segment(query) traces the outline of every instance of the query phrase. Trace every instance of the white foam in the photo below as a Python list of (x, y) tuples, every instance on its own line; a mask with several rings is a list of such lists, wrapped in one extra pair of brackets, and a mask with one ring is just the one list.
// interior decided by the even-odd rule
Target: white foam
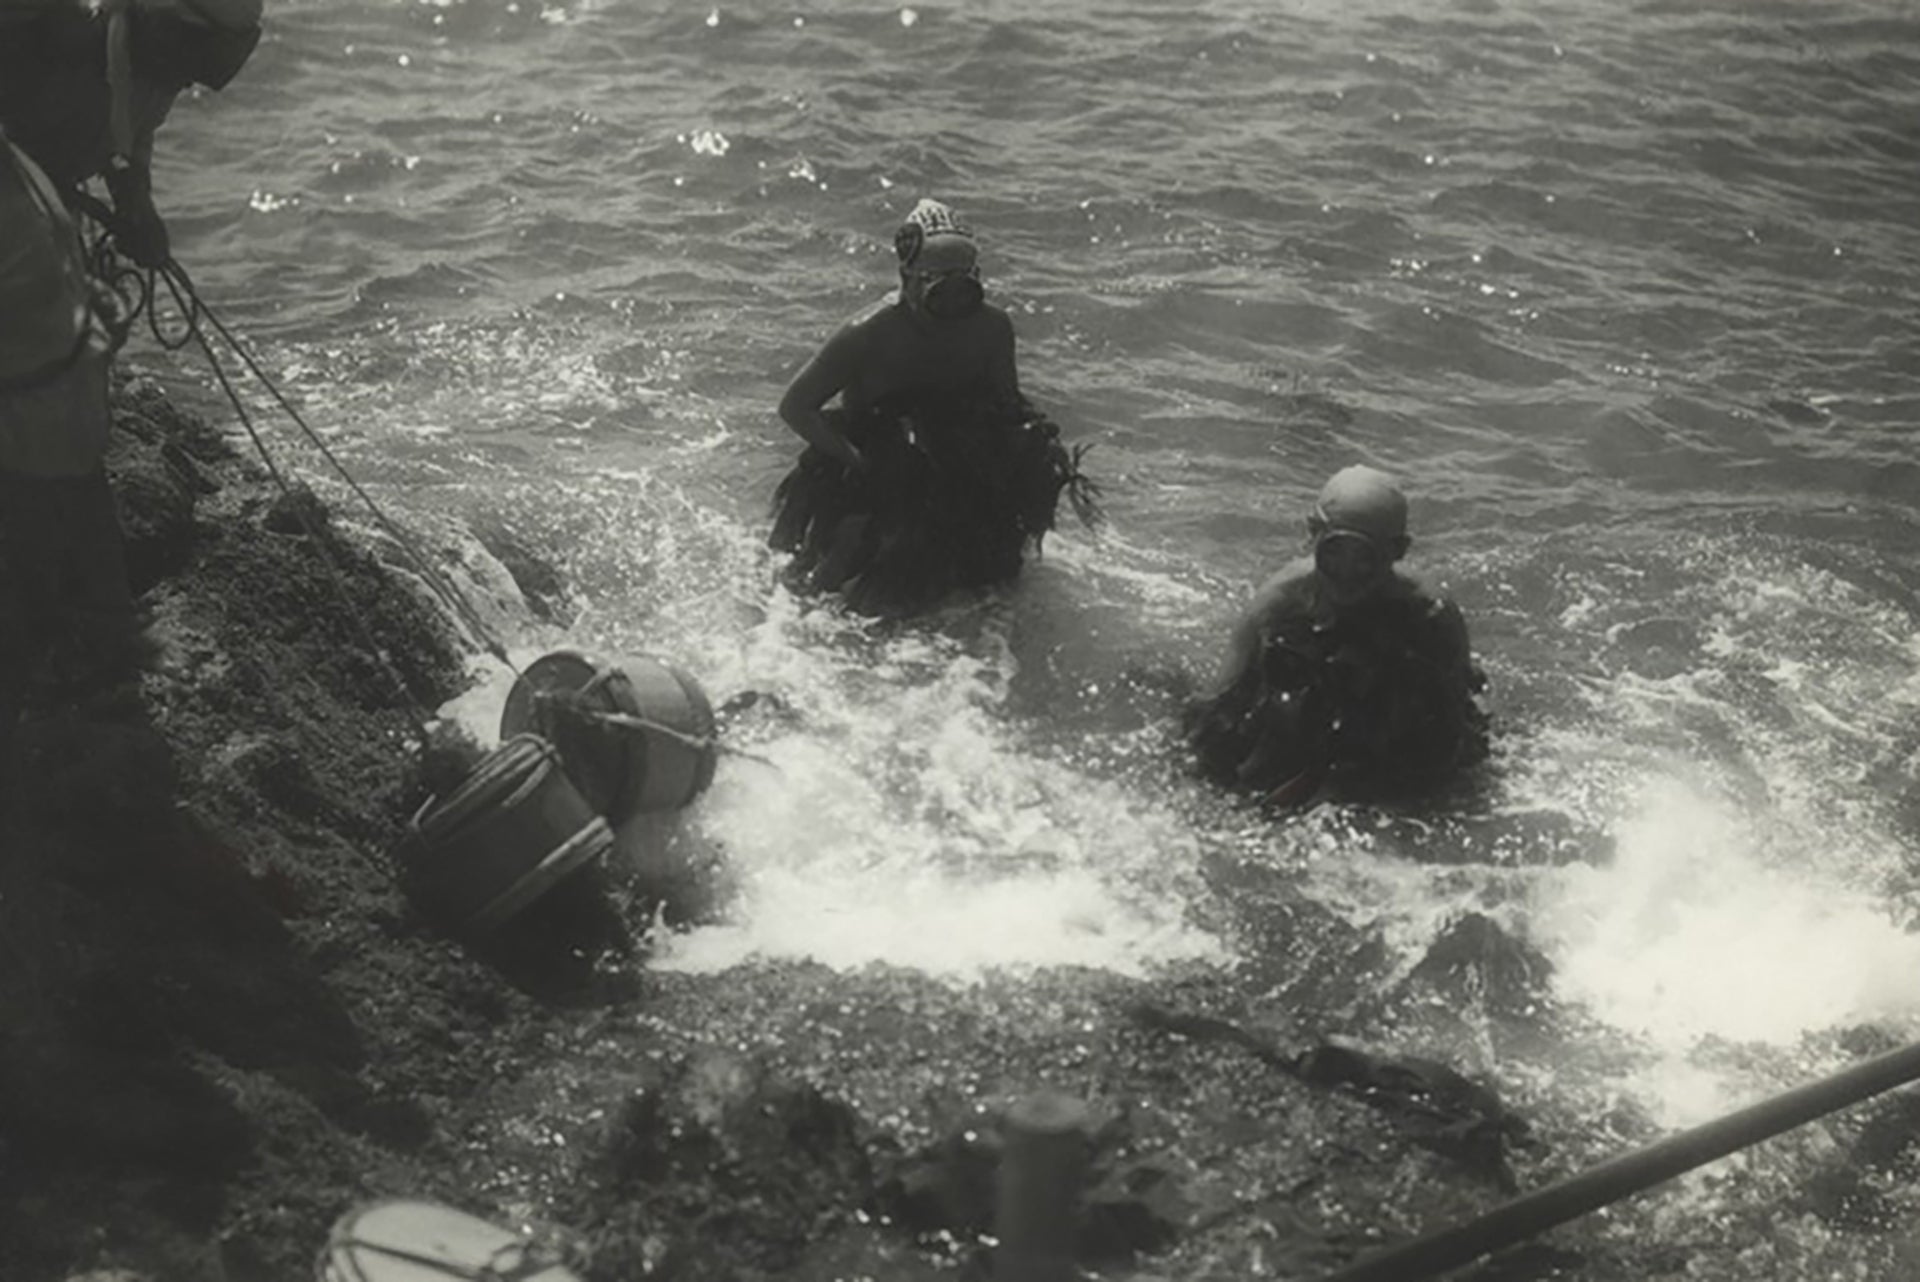
[(908, 634), (866, 647), (825, 645), (809, 631), (833, 627), (832, 618), (775, 611), (748, 646), (747, 663), (799, 709), (799, 724), (750, 749), (773, 764), (731, 760), (690, 822), (722, 851), (740, 891), (724, 921), (664, 940), (656, 965), (706, 972), (753, 959), (813, 959), (843, 970), (881, 961), (960, 980), (1007, 967), (1079, 965), (1136, 975), (1163, 961), (1225, 958), (1220, 943), (1189, 921), (1187, 906), (1198, 897), (1199, 842), (1176, 815), (1113, 781), (1093, 778), (1031, 752), (998, 713), (1010, 671), (1005, 653), (960, 653), (939, 638)]
[(1618, 829), (1615, 860), (1601, 867), (1571, 866), (1541, 884), (1534, 929), (1555, 955), (1561, 994), (1586, 1005), (1597, 1017), (1675, 1053), (1708, 1036), (1789, 1045), (1805, 1033), (1879, 1019), (1909, 1019), (1920, 1013), (1920, 937), (1903, 930), (1879, 897), (1827, 870), (1870, 860), (1829, 859), (1834, 852), (1807, 850), (1803, 838), (1768, 841), (1727, 801), (1706, 796), (1676, 782), (1651, 784), (1637, 813)]

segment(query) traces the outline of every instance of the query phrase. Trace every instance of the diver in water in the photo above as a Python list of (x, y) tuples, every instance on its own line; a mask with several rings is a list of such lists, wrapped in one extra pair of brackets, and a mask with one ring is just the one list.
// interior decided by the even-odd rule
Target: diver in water
[(1325, 485), (1308, 521), (1312, 557), (1288, 566), (1263, 585), (1236, 626), (1216, 685), (1186, 711), (1186, 735), (1206, 776), (1281, 805), (1305, 805), (1330, 785), (1349, 797), (1402, 793), (1443, 781), (1487, 754), (1487, 718), (1475, 699), (1486, 683), (1472, 659), (1465, 621), (1456, 606), (1395, 567), (1409, 550), (1406, 498), (1383, 473), (1364, 465), (1338, 471)]
[(853, 609), (882, 616), (912, 613), (952, 590), (1010, 580), (1053, 525), (1056, 503), (1064, 490), (1084, 522), (1095, 520), (1094, 487), (1078, 470), (1079, 454), (1061, 445), (1057, 428), (1030, 404), (1019, 389), (1013, 324), (1005, 311), (985, 302), (975, 237), (943, 203), (922, 199), (894, 236), (901, 280), (897, 295), (840, 329), (795, 377), (778, 406), (781, 419), (809, 444), (776, 493), (771, 546), (795, 554), (787, 579), (802, 591), (839, 591)]

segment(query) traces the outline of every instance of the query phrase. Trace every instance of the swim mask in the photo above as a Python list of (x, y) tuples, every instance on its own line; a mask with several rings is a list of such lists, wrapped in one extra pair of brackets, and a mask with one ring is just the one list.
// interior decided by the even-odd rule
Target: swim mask
[(1307, 524), (1313, 537), (1313, 564), (1337, 601), (1354, 602), (1366, 597), (1388, 578), (1393, 562), (1407, 550), (1407, 501), (1386, 475), (1367, 466), (1352, 466), (1339, 471), (1324, 486)]
[(984, 287), (979, 278), (977, 267), (936, 273), (920, 273), (919, 296), (921, 305), (928, 314), (940, 319), (959, 319), (977, 312), (984, 300)]
[(1317, 571), (1345, 595), (1358, 593), (1383, 578), (1391, 564), (1389, 556), (1371, 537), (1355, 531), (1334, 529), (1317, 535), (1313, 548), (1314, 565)]

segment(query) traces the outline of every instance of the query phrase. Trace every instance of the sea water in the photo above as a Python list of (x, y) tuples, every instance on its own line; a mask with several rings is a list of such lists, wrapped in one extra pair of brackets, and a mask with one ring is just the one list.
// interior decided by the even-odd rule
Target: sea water
[[(1219, 867), (1260, 867), (1390, 949), (1354, 986), (1391, 983), (1463, 912), (1484, 912), (1553, 963), (1553, 996), (1579, 1021), (1590, 1062), (1538, 1067), (1531, 1101), (1571, 1112), (1623, 1095), (1667, 1126), (1683, 1126), (1845, 1062), (1844, 1031), (1920, 1032), (1920, 471), (1911, 437), (1920, 408), (1920, 15), (1903, 3), (1256, 3), (674, 4), (619, 0), (277, 0), (259, 53), (227, 91), (183, 100), (162, 136), (155, 182), (183, 263), (363, 482), (398, 511), (495, 523), (566, 570), (580, 614), (562, 634), (528, 619), (511, 644), (662, 654), (722, 698), (749, 690), (778, 697), (686, 822), (726, 858), (735, 890), (718, 919), (662, 938), (653, 965), (696, 971), (803, 957), (848, 970), (881, 961), (966, 983), (984, 973), (1071, 964), (1135, 975), (1245, 961)], [(978, 230), (989, 294), (1017, 323), (1023, 386), (1089, 454), (1111, 522), (1101, 535), (1064, 527), (1019, 582), (906, 629), (880, 629), (786, 594), (762, 542), (772, 488), (799, 448), (771, 411), (786, 383), (832, 330), (893, 285), (892, 228), (919, 195), (950, 200)], [(1247, 814), (1182, 773), (1170, 722), (1255, 582), (1301, 549), (1305, 509), (1327, 474), (1361, 460), (1400, 476), (1412, 499), (1412, 568), (1450, 590), (1469, 618), (1500, 734), (1485, 782), (1460, 814), (1394, 822), (1330, 811), (1278, 826)]]

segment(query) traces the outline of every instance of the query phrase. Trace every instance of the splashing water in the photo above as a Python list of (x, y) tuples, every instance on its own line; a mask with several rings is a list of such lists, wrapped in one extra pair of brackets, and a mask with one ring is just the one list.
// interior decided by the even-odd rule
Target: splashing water
[(749, 642), (750, 662), (763, 681), (771, 675), (799, 721), (753, 747), (773, 768), (742, 761), (725, 773), (692, 821), (701, 835), (723, 849), (741, 890), (725, 921), (669, 940), (661, 964), (706, 971), (753, 958), (815, 960), (844, 970), (879, 961), (960, 979), (1007, 966), (1080, 965), (1136, 974), (1158, 962), (1221, 957), (1220, 944), (1186, 920), (1186, 906), (1196, 894), (1197, 841), (1166, 808), (1035, 753), (1001, 715), (1013, 661), (992, 636), (969, 652), (938, 635), (905, 635), (851, 648), (808, 644), (808, 634), (849, 625), (837, 615), (776, 611)]
[[(833, 608), (809, 605), (775, 589), (758, 624), (725, 635), (668, 599), (647, 610), (644, 645), (635, 618), (599, 617), (571, 630), (569, 641), (604, 655), (662, 652), (713, 692), (749, 689), (779, 711), (724, 737), (742, 752), (722, 757), (713, 788), (678, 818), (675, 840), (715, 851), (734, 893), (720, 920), (659, 938), (656, 966), (708, 972), (754, 960), (810, 960), (843, 970), (881, 962), (964, 981), (994, 969), (1057, 965), (1094, 967), (1132, 976), (1173, 961), (1224, 962), (1222, 943), (1188, 919), (1198, 885), (1199, 840), (1164, 800), (1134, 796), (1122, 782), (1093, 776), (1028, 744), (1005, 709), (1016, 664), (1003, 631), (992, 626), (965, 643), (937, 632), (884, 633)], [(514, 672), (495, 661), (480, 661), (474, 687), (441, 711), (489, 745)], [(687, 604), (713, 591), (696, 575), (661, 595)], [(651, 548), (653, 531), (628, 530), (622, 548)], [(510, 656), (522, 668), (542, 652), (523, 645)], [(645, 523), (644, 507), (617, 512), (613, 519)], [(698, 559), (715, 566), (717, 546)]]
[(1920, 969), (1920, 937), (1901, 928), (1881, 897), (1827, 873), (1803, 849), (1776, 847), (1730, 806), (1671, 782), (1651, 786), (1640, 811), (1617, 832), (1617, 856), (1607, 867), (1568, 867), (1541, 893), (1536, 927), (1557, 945), (1561, 990), (1610, 1024), (1639, 1034), (1661, 1049), (1680, 1052), (1704, 1036), (1788, 1045), (1808, 1031), (1876, 1020), (1910, 1021), (1920, 1016), (1920, 996), (1911, 979)]

